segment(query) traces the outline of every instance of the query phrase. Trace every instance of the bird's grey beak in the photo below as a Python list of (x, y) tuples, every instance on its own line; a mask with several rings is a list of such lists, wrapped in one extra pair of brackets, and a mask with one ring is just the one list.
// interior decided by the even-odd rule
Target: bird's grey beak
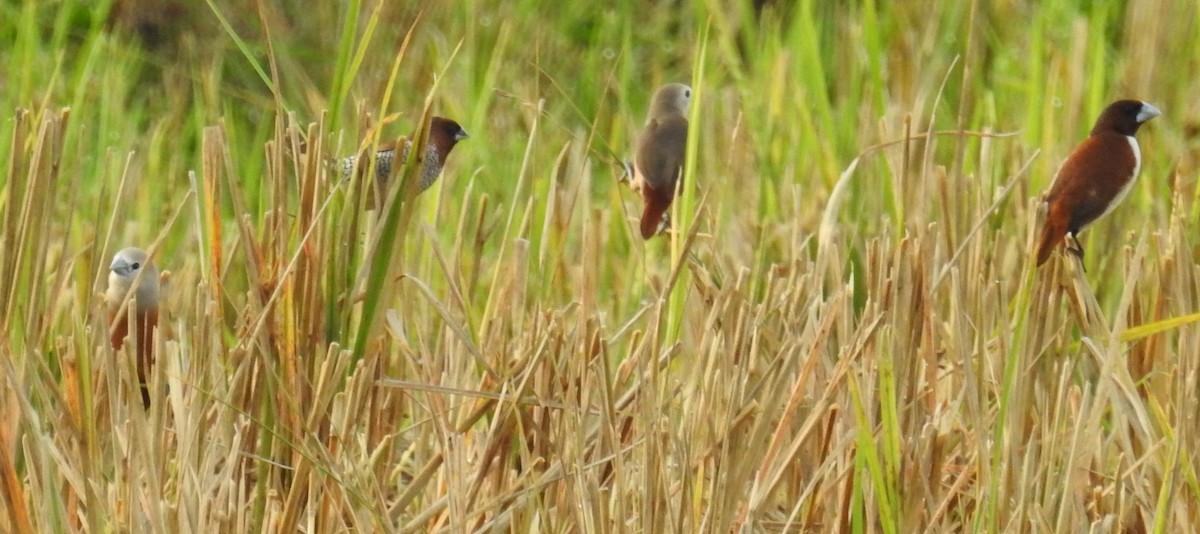
[(469, 137), (468, 133), (464, 130), (463, 129), (459, 129), (459, 130), (455, 135), (454, 137), (455, 141), (460, 141)]
[(131, 266), (122, 257), (114, 260), (109, 269), (120, 276), (128, 276), (132, 271)]
[(1160, 110), (1149, 104), (1143, 102), (1142, 106), (1136, 117), (1137, 123), (1142, 123), (1153, 118), (1160, 116), (1161, 114)]

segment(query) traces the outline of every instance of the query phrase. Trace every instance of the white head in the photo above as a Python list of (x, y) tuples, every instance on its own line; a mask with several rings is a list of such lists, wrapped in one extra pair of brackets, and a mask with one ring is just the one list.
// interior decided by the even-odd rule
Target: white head
[(135, 296), (140, 307), (149, 308), (157, 307), (159, 298), (159, 275), (157, 269), (150, 263), (148, 253), (138, 248), (130, 247), (121, 250), (115, 255), (110, 266), (109, 283), (106, 298), (110, 305), (114, 304), (119, 306), (122, 300), (140, 274), (140, 278)]

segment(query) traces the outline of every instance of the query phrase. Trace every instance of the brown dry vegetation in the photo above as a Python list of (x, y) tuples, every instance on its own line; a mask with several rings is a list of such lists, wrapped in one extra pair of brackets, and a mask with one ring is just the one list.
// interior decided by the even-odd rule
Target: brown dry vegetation
[[(154, 40), (144, 36), (138, 6), (3, 6), (0, 28), (14, 39), (0, 83), (7, 110), (0, 195), (0, 503), (0, 531), (798, 532), (1187, 531), (1200, 523), (1197, 438), (1200, 286), (1191, 240), (1196, 219), (1197, 7), (1150, 0), (1123, 5), (1057, 2), (767, 3), (763, 11), (706, 2), (673, 8), (634, 1), (601, 9), (582, 2), (551, 10), (534, 2), (445, 3), (426, 9), (368, 3), (301, 8), (223, 3), (185, 7), (186, 17), (154, 15)], [(1041, 190), (1109, 99), (1144, 98), (1165, 112), (1142, 132), (1143, 176), (1125, 204), (1085, 233), (1086, 263), (1058, 253), (1041, 271), (1031, 265)], [(671, 235), (642, 243), (636, 232), (637, 198), (616, 181), (654, 86), (677, 79), (696, 87), (688, 175)], [(457, 118), (473, 136), (457, 148), (439, 185), (418, 198), (366, 213), (357, 184), (341, 183), (326, 160), (413, 131), (430, 112)], [(98, 298), (113, 251), (141, 244), (170, 275), (150, 409), (142, 409), (132, 358), (110, 349)]]

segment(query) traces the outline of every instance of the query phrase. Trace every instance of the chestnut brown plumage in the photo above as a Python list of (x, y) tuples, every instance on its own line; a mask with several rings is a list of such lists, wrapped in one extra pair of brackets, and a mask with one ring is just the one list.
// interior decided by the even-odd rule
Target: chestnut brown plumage
[(1160, 111), (1150, 104), (1135, 100), (1120, 100), (1109, 105), (1101, 114), (1088, 137), (1069, 155), (1060, 168), (1046, 200), (1048, 204), (1047, 217), (1040, 237), (1037, 255), (1037, 265), (1042, 265), (1069, 233), (1074, 238), (1088, 225), (1108, 213), (1125, 198), (1136, 179), (1141, 166), (1141, 153), (1135, 134), (1143, 123), (1160, 115)]
[(659, 88), (654, 95), (645, 128), (639, 142), (634, 163), (634, 187), (640, 189), (644, 200), (644, 209), (640, 226), (641, 236), (647, 240), (658, 232), (664, 217), (672, 202), (683, 171), (688, 131), (687, 113), (692, 91), (686, 84), (672, 83)]
[[(456, 121), (436, 116), (431, 118), (429, 133), (424, 157), (421, 162), (423, 166), (418, 175), (417, 194), (423, 192), (434, 184), (441, 172), (448, 156), (458, 142), (470, 136)], [(376, 188), (381, 192), (386, 191), (387, 180), (391, 176), (393, 163), (403, 163), (407, 158), (413, 142), (409, 138), (403, 138), (381, 145), (377, 151), (375, 168)], [(361, 155), (343, 158), (342, 171), (344, 177), (349, 178), (359, 158), (364, 158), (368, 155), (365, 150)], [(365, 160), (358, 164), (359, 177), (366, 172), (369, 165)]]
[(146, 252), (138, 248), (131, 247), (120, 250), (112, 260), (105, 298), (106, 307), (110, 324), (110, 342), (113, 349), (117, 350), (123, 347), (125, 339), (130, 335), (129, 312), (120, 309), (136, 280), (138, 287), (133, 291), (128, 307), (135, 319), (133, 334), (136, 338), (136, 368), (144, 406), (149, 406), (148, 378), (154, 363), (154, 351), (153, 334), (158, 324), (160, 288), (159, 274)]

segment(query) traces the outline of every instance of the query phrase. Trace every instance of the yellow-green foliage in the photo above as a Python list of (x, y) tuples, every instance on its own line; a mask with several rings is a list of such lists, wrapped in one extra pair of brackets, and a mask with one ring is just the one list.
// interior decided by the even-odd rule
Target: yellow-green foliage
[[(0, 133), (0, 531), (760, 532), (1187, 531), (1200, 523), (1197, 438), (1200, 288), (1195, 258), (1200, 10), (1193, 2), (991, 1), (409, 2), (65, 1), (0, 4)], [(1086, 262), (1059, 255), (1039, 271), (1030, 262), (1041, 192), (1104, 105), (1121, 97), (1149, 100), (1165, 114), (1142, 130), (1143, 174), (1126, 202), (1083, 234)], [(694, 85), (688, 166), (672, 235), (643, 242), (636, 231), (641, 200), (619, 181), (654, 88), (675, 80)], [(149, 410), (141, 406), (131, 357), (111, 348), (100, 298), (112, 253), (131, 244), (149, 249), (168, 277)], [(433, 114), (455, 118), (472, 135), (454, 151), (438, 185), (412, 200), (397, 188), (383, 211), (367, 211), (361, 184), (341, 181), (335, 159), (411, 134)]]

